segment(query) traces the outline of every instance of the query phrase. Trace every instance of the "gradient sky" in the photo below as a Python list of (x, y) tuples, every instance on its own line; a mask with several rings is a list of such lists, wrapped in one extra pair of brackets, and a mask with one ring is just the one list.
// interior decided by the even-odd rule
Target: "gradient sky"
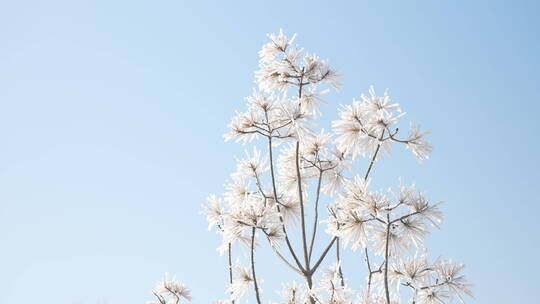
[[(327, 130), (339, 104), (346, 104), (366, 91), (371, 83), (381, 90), (388, 87), (393, 98), (415, 120), (433, 132), (429, 138), (436, 148), (430, 160), (420, 166), (409, 153), (398, 147), (392, 157), (376, 165), (372, 175), (377, 187), (396, 186), (399, 178), (415, 183), (434, 200), (445, 200), (442, 230), (433, 232), (427, 241), (432, 256), (442, 255), (464, 262), (476, 298), (468, 303), (533, 303), (537, 298), (540, 246), (538, 183), (540, 145), (538, 123), (540, 91), (540, 30), (538, 1), (338, 1), (280, 2), (244, 1), (19, 1), (1, 0), (0, 7), (0, 304), (85, 304), (139, 304), (151, 299), (149, 292), (165, 271), (175, 275), (190, 286), (197, 304), (223, 297), (226, 279), (225, 259), (215, 252), (220, 237), (208, 231), (200, 207), (208, 193), (222, 193), (222, 185), (234, 167), (233, 156), (240, 155), (244, 147), (221, 140), (233, 111), (244, 109), (243, 98), (251, 92), (259, 47), (266, 42), (266, 34), (283, 28), (287, 33), (298, 33), (297, 43), (326, 59), (344, 75), (342, 89), (327, 96), (323, 124)], [(264, 298), (271, 299), (282, 278), (295, 278), (274, 256), (260, 252), (259, 273), (265, 281)], [(361, 273), (361, 256), (349, 252), (345, 257), (346, 275)]]

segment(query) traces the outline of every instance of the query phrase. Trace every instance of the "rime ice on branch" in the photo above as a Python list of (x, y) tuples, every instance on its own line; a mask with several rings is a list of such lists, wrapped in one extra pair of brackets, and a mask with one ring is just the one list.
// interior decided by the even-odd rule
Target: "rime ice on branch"
[[(395, 145), (405, 146), (420, 161), (426, 160), (433, 147), (424, 139), (428, 133), (413, 124), (407, 136), (401, 136), (399, 121), (405, 115), (398, 104), (393, 103), (387, 91), (380, 97), (372, 86), (366, 95), (341, 108), (339, 119), (332, 123), (332, 132), (314, 131), (323, 96), (339, 86), (338, 73), (325, 61), (293, 44), (295, 37), (289, 38), (281, 32), (268, 35), (270, 40), (259, 53), (259, 70), (254, 73), (258, 87), (246, 100), (248, 108), (232, 117), (225, 139), (254, 145), (243, 158), (237, 159), (237, 168), (226, 185), (226, 191), (221, 197), (209, 196), (205, 211), (210, 228), (216, 228), (223, 241), (218, 251), (228, 256), (228, 299), (214, 303), (238, 303), (248, 296), (261, 304), (264, 298), (256, 265), (256, 249), (265, 244), (275, 252), (276, 257), (297, 273), (302, 283), (286, 284), (280, 294), (286, 304), (343, 303), (384, 304), (399, 303), (450, 303), (454, 298), (462, 301), (465, 295), (471, 296), (468, 285), (461, 273), (463, 265), (440, 259), (429, 262), (422, 242), (431, 227), (437, 227), (443, 217), (438, 203), (433, 203), (413, 186), (400, 183), (396, 189), (385, 191), (371, 190), (369, 177), (375, 163)], [(340, 251), (348, 247), (365, 260), (365, 269), (347, 268), (346, 261), (341, 260)], [(364, 286), (349, 286), (344, 275), (359, 276), (367, 272)], [(248, 254), (243, 256), (235, 249), (241, 246), (247, 247)], [(322, 269), (322, 264), (331, 265), (329, 269)]]
[(177, 304), (183, 302), (184, 300), (191, 301), (190, 290), (183, 284), (179, 282), (174, 279), (169, 279), (166, 273), (162, 281), (158, 282), (156, 286), (152, 292), (156, 300), (150, 301), (146, 304)]

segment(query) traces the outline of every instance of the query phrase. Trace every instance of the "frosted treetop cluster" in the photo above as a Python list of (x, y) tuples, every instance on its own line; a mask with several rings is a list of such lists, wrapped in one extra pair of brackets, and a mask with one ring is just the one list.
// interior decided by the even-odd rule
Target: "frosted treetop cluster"
[[(413, 123), (404, 137), (398, 122), (405, 115), (398, 104), (393, 103), (386, 90), (381, 96), (372, 86), (361, 98), (341, 107), (338, 120), (333, 121), (329, 132), (317, 129), (323, 98), (332, 89), (340, 86), (338, 73), (325, 61), (294, 44), (295, 35), (289, 38), (282, 31), (269, 35), (259, 54), (259, 68), (255, 73), (257, 87), (246, 100), (247, 110), (234, 114), (224, 139), (251, 145), (243, 157), (237, 159), (236, 171), (231, 174), (222, 196), (210, 195), (204, 209), (210, 229), (215, 229), (223, 239), (217, 250), (228, 257), (228, 283), (223, 290), (225, 299), (213, 303), (242, 303), (246, 301), (258, 303), (309, 304), (338, 304), (342, 303), (375, 304), (414, 303), (420, 304), (451, 303), (472, 295), (462, 272), (464, 265), (440, 258), (430, 261), (423, 243), (425, 237), (433, 227), (437, 228), (443, 217), (438, 202), (432, 202), (413, 186), (399, 181), (395, 188), (385, 191), (371, 189), (370, 175), (384, 154), (390, 154), (394, 145), (403, 146), (421, 162), (428, 158), (432, 148), (425, 138), (428, 133)], [(257, 251), (267, 245), (279, 260), (298, 275), (299, 283), (284, 283), (277, 302), (274, 292), (263, 292), (259, 275), (278, 275), (257, 273)], [(175, 303), (191, 298), (185, 286), (166, 279), (153, 291), (158, 304)], [(348, 248), (366, 262), (363, 269), (353, 269), (341, 257), (341, 252)], [(357, 286), (349, 285), (347, 277), (362, 278), (365, 283)]]

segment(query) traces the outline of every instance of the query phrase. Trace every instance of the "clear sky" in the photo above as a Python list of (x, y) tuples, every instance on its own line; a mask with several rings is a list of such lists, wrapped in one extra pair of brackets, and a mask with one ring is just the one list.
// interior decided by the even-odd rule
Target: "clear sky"
[[(323, 126), (329, 126), (339, 104), (348, 104), (371, 86), (390, 88), (393, 99), (414, 119), (433, 132), (429, 138), (436, 148), (430, 159), (420, 166), (409, 153), (397, 148), (393, 156), (376, 165), (372, 177), (380, 187), (396, 186), (399, 177), (415, 183), (433, 199), (445, 201), (446, 218), (441, 231), (434, 231), (427, 241), (431, 254), (454, 258), (467, 264), (466, 274), (475, 285), (476, 303), (533, 303), (537, 298), (540, 246), (538, 183), (540, 145), (538, 123), (540, 88), (540, 42), (539, 5), (533, 1), (308, 1), (244, 1), (1, 1), (0, 13), (0, 304), (40, 303), (115, 304), (142, 303), (151, 298), (149, 292), (165, 271), (174, 274), (192, 288), (196, 304), (223, 297), (226, 279), (225, 259), (216, 253), (220, 237), (208, 231), (200, 207), (208, 193), (222, 193), (222, 185), (234, 167), (233, 156), (240, 155), (243, 147), (221, 140), (231, 114), (245, 107), (243, 98), (251, 92), (259, 47), (266, 42), (266, 34), (282, 28), (288, 33), (298, 33), (297, 43), (327, 60), (344, 75), (342, 90), (327, 96)], [(275, 257), (261, 253), (259, 273), (267, 283), (263, 293), (269, 300), (280, 278), (293, 278)], [(346, 254), (350, 277), (361, 267), (359, 254)]]

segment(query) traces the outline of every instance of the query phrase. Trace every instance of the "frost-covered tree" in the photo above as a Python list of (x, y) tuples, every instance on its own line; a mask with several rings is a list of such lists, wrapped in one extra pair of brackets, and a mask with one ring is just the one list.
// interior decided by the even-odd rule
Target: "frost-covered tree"
[[(464, 296), (472, 296), (462, 272), (463, 265), (439, 258), (430, 263), (422, 242), (431, 227), (437, 227), (443, 217), (438, 203), (431, 203), (415, 186), (400, 182), (396, 188), (385, 191), (370, 189), (370, 177), (374, 164), (395, 145), (405, 146), (420, 162), (427, 159), (433, 147), (424, 139), (428, 133), (413, 124), (405, 137), (397, 126), (404, 114), (398, 104), (392, 102), (387, 92), (379, 96), (373, 87), (360, 99), (342, 107), (338, 119), (332, 123), (332, 131), (316, 130), (323, 95), (339, 85), (337, 72), (325, 61), (293, 44), (295, 36), (288, 38), (281, 32), (268, 35), (270, 40), (259, 53), (259, 69), (255, 74), (258, 86), (247, 99), (247, 109), (232, 118), (225, 139), (253, 145), (243, 158), (237, 159), (237, 169), (231, 176), (221, 197), (210, 195), (204, 211), (211, 229), (215, 228), (223, 240), (219, 251), (228, 256), (229, 278), (227, 292), (230, 298), (214, 303), (239, 303), (249, 295), (259, 304), (264, 302), (255, 265), (256, 249), (265, 243), (275, 252), (275, 256), (300, 276), (303, 283), (286, 285), (280, 293), (284, 304), (325, 304), (352, 303), (371, 304), (416, 303), (420, 304), (449, 303), (454, 299), (463, 300)], [(347, 285), (339, 250), (350, 248), (365, 260), (367, 274), (365, 286), (359, 289)], [(154, 292), (160, 304), (189, 299), (189, 292), (179, 283), (170, 283), (165, 279)], [(232, 251), (239, 246), (245, 246), (249, 253), (245, 257)], [(350, 277), (361, 272), (352, 269), (346, 272)], [(322, 206), (322, 196), (332, 203)], [(300, 233), (298, 238), (291, 237), (291, 233)], [(323, 262), (331, 268), (322, 270)], [(366, 158), (365, 169), (359, 169)], [(335, 249), (337, 254), (328, 254)]]

